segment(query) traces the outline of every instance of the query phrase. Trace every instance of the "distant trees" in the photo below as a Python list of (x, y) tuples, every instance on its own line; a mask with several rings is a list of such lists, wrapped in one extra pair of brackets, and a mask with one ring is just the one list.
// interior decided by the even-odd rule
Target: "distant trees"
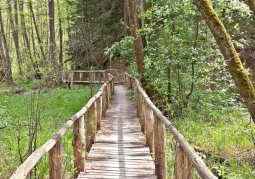
[[(54, 3), (54, 0), (44, 1), (22, 1), (24, 0), (16, 1), (12, 1), (8, 0), (7, 3), (0, 3), (1, 12), (0, 23), (1, 27), (0, 51), (2, 55), (2, 73), (5, 75), (1, 75), (2, 79), (6, 81), (12, 81), (13, 74), (18, 74), (23, 77), (36, 78), (46, 77), (48, 75), (53, 76), (49, 79), (55, 79), (56, 75), (60, 72), (61, 66), (65, 66), (64, 60), (65, 56), (63, 52), (67, 38), (66, 34), (67, 26), (67, 17), (72, 7), (67, 8), (67, 5), (64, 0), (59, 0)], [(66, 12), (62, 10), (66, 8)], [(58, 18), (58, 22), (54, 20)], [(59, 43), (55, 43), (58, 39)]]
[(104, 50), (107, 46), (111, 46), (115, 42), (120, 40), (124, 35), (124, 27), (120, 24), (120, 19), (123, 19), (124, 13), (124, 1), (110, 0), (103, 0), (96, 1), (89, 0), (85, 1), (70, 1), (68, 4), (76, 8), (75, 9), (70, 17), (70, 23), (73, 26), (69, 28), (68, 34), (69, 38), (68, 43), (68, 53), (70, 57), (68, 61), (72, 62), (73, 68), (80, 69), (87, 69), (94, 68), (99, 69), (104, 68), (109, 61), (109, 57), (104, 57)]

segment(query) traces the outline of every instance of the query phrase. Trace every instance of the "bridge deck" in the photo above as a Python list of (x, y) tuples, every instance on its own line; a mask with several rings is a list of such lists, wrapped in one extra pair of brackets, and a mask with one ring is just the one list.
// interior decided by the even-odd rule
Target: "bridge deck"
[(156, 179), (154, 163), (150, 155), (149, 148), (145, 146), (145, 140), (140, 128), (140, 126), (135, 110), (134, 103), (127, 99), (126, 93), (127, 91), (124, 86), (115, 86), (115, 96), (106, 114), (106, 117), (102, 119), (101, 130), (97, 132), (96, 141), (89, 153), (86, 162), (86, 171), (80, 174), (78, 178), (80, 179), (105, 178), (133, 179), (137, 178), (150, 179)]

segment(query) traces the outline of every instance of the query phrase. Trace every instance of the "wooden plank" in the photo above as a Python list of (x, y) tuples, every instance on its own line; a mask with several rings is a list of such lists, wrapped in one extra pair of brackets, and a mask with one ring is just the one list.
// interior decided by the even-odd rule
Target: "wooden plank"
[(98, 131), (95, 142), (92, 146), (86, 160), (86, 171), (79, 175), (79, 179), (102, 178), (107, 178), (136, 179), (140, 178), (149, 179), (156, 179), (155, 170), (155, 166), (148, 147), (145, 146), (145, 139), (140, 126), (139, 120), (136, 116), (136, 112), (134, 103), (128, 100), (126, 94), (127, 90), (122, 86), (115, 86), (115, 97), (108, 109), (105, 116), (101, 121), (101, 130)]
[(175, 139), (186, 153), (192, 163), (192, 164), (196, 169), (201, 178), (206, 178), (215, 179), (218, 177), (214, 176), (214, 175), (205, 164), (203, 161), (195, 151), (191, 145), (186, 141), (182, 134), (179, 133), (179, 132), (173, 125), (162, 113), (152, 102), (140, 85), (139, 81), (135, 78), (127, 74), (126, 75), (128, 79), (129, 77), (131, 82), (132, 81), (138, 86), (138, 90), (146, 101), (148, 105), (153, 112), (155, 116), (163, 122), (167, 129), (171, 130), (170, 131), (173, 135)]

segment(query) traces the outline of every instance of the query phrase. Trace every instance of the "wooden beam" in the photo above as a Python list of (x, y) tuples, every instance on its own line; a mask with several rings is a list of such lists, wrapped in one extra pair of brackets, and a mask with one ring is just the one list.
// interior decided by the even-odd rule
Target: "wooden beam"
[(73, 131), (73, 141), (72, 141), (74, 157), (74, 179), (77, 179), (80, 172), (84, 172), (85, 170), (85, 145), (84, 126), (84, 116), (82, 115), (79, 119), (74, 122)]
[(52, 179), (65, 179), (65, 158), (64, 147), (62, 143), (61, 142), (57, 142), (54, 146), (49, 152), (49, 159), (50, 167), (49, 178)]

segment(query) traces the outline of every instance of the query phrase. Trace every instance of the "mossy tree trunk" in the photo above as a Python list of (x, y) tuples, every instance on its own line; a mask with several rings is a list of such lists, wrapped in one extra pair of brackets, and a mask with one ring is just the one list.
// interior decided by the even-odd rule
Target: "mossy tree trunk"
[(235, 82), (240, 94), (244, 101), (247, 107), (254, 122), (255, 122), (255, 91), (253, 86), (249, 78), (245, 69), (244, 68), (236, 51), (230, 37), (227, 32), (222, 22), (219, 18), (217, 14), (214, 10), (209, 0), (193, 0), (194, 3), (197, 7), (210, 29), (215, 38), (220, 50), (223, 55), (228, 67), (231, 74)]

